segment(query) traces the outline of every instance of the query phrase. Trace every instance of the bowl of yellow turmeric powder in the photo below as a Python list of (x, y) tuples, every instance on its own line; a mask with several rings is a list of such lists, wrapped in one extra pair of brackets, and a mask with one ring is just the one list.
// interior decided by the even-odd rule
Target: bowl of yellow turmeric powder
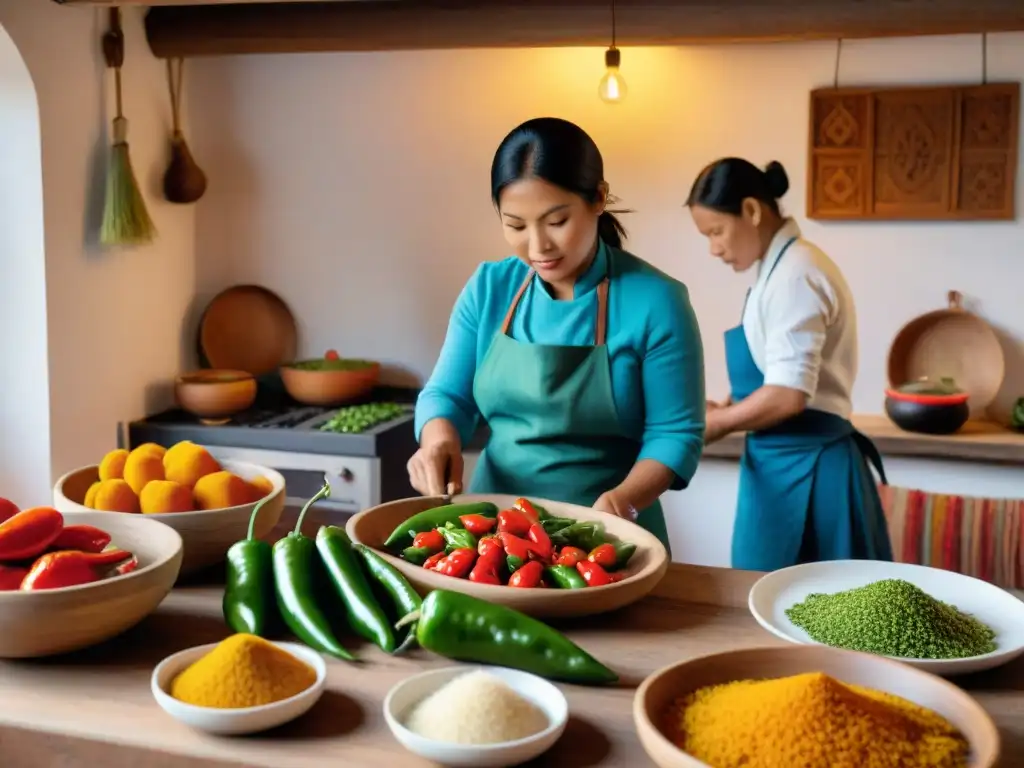
[(222, 735), (239, 735), (261, 732), (294, 720), (309, 711), (321, 697), (325, 687), (327, 668), (322, 656), (306, 646), (294, 643), (269, 641), (254, 635), (237, 633), (218, 643), (191, 648), (172, 655), (158, 665), (152, 675), (151, 688), (158, 705), (172, 717), (195, 729)]
[(823, 646), (745, 648), (686, 660), (655, 672), (638, 687), (633, 704), (634, 723), (645, 751), (659, 768), (765, 768), (790, 765), (805, 768), (991, 768), (997, 764), (1001, 747), (998, 730), (985, 710), (967, 693), (942, 678), (892, 660), (869, 654)]

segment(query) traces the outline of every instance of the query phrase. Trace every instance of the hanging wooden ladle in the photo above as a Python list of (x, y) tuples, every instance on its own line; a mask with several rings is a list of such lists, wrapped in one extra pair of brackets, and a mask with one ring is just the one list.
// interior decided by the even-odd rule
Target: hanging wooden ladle
[(201, 198), (206, 191), (207, 179), (205, 174), (194, 159), (181, 130), (181, 99), (183, 84), (183, 59), (167, 59), (167, 71), (172, 110), (173, 130), (171, 141), (171, 159), (163, 180), (165, 198), (170, 202), (187, 204), (195, 202)]

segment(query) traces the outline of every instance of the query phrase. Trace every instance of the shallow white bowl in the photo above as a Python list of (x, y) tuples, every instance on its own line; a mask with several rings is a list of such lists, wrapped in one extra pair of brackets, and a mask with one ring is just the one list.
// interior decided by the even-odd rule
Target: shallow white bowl
[[(538, 756), (552, 747), (562, 735), (568, 721), (568, 703), (559, 688), (541, 677), (521, 671), (498, 667), (480, 667), (461, 665), (433, 670), (409, 677), (392, 688), (386, 696), (383, 707), (384, 717), (395, 738), (408, 750), (422, 757), (445, 765), (472, 768), (497, 768), (523, 763)], [(539, 707), (549, 717), (549, 727), (537, 734), (518, 740), (489, 745), (465, 745), (438, 741), (420, 736), (406, 728), (404, 723), (415, 705), (455, 678), (478, 669), (482, 669), (502, 680), (519, 694)]]
[(216, 643), (191, 648), (172, 655), (161, 662), (153, 672), (151, 686), (154, 697), (162, 709), (176, 719), (195, 729), (221, 735), (238, 735), (254, 733), (270, 729), (291, 721), (306, 713), (320, 698), (324, 690), (327, 670), (325, 661), (320, 654), (305, 646), (286, 642), (275, 642), (277, 646), (310, 665), (316, 671), (316, 681), (312, 686), (290, 698), (266, 705), (234, 709), (200, 707), (182, 702), (172, 697), (169, 692), (172, 680), (188, 666), (216, 647)]
[(860, 587), (882, 579), (900, 579), (915, 585), (933, 597), (977, 618), (995, 631), (996, 650), (987, 654), (961, 659), (938, 660), (898, 658), (901, 662), (939, 675), (950, 676), (977, 672), (1003, 665), (1024, 653), (1024, 602), (1004, 590), (989, 583), (951, 571), (911, 564), (871, 561), (846, 560), (814, 563), (785, 568), (765, 575), (751, 589), (748, 600), (749, 609), (761, 626), (780, 638), (794, 643), (817, 644), (809, 635), (790, 621), (784, 612), (813, 593), (833, 593)]

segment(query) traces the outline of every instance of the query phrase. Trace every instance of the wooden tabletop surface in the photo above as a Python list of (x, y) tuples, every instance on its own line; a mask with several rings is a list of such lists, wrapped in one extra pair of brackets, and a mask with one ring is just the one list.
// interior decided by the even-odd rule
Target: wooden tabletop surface
[[(451, 663), (419, 649), (405, 657), (390, 657), (371, 647), (352, 644), (364, 661), (357, 665), (330, 660), (327, 689), (321, 701), (303, 718), (266, 734), (222, 739), (193, 731), (159, 710), (150, 692), (151, 671), (161, 659), (184, 648), (222, 640), (228, 633), (220, 614), (221, 591), (216, 585), (176, 588), (152, 617), (118, 639), (86, 651), (51, 660), (0, 662), (0, 749), (4, 765), (20, 768), (170, 768), (188, 759), (190, 768), (233, 766), (279, 768), (331, 766), (429, 765), (402, 749), (388, 732), (381, 710), (384, 695), (395, 683), (417, 672)], [(587, 650), (617, 670), (622, 678), (620, 686), (606, 689), (562, 685), (570, 704), (571, 722), (558, 744), (531, 765), (569, 767), (650, 765), (632, 726), (631, 703), (636, 685), (653, 671), (682, 659), (730, 648), (780, 644), (751, 618), (746, 608), (747, 594), (758, 574), (674, 564), (651, 597), (618, 613), (560, 627)], [(1024, 659), (999, 669), (958, 680), (992, 715), (1003, 735), (1004, 767), (1024, 765)]]

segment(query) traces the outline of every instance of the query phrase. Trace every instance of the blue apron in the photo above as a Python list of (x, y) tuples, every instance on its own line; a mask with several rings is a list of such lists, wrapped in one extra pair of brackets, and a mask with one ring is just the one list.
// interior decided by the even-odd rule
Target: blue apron
[[(740, 469), (738, 503), (732, 545), (732, 567), (745, 570), (770, 571), (802, 563), (842, 559), (893, 560), (892, 550), (881, 500), (867, 461), (875, 467), (883, 484), (887, 483), (880, 455), (871, 440), (855, 429), (849, 420), (827, 412), (809, 408), (773, 427), (747, 434)], [(764, 385), (764, 375), (754, 362), (740, 317), (741, 324), (725, 333), (726, 360), (733, 402), (743, 400)], [(789, 239), (766, 277), (766, 282), (787, 250), (797, 238)]]

